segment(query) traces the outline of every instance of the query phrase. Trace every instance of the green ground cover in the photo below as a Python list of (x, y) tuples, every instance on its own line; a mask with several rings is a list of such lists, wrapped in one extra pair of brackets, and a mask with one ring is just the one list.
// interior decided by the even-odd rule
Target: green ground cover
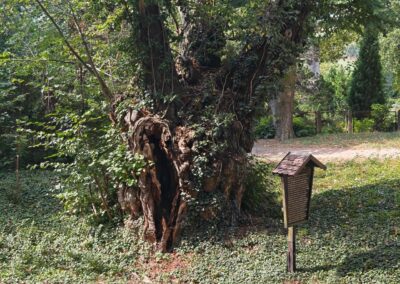
[(300, 226), (298, 232), (298, 272), (292, 275), (285, 273), (286, 251), (286, 237), (281, 220), (265, 217), (246, 218), (237, 230), (209, 226), (207, 230), (199, 228), (198, 232), (189, 236), (185, 233), (180, 247), (172, 254), (152, 254), (134, 229), (125, 229), (121, 227), (90, 224), (84, 219), (63, 214), (51, 188), (54, 174), (47, 172), (23, 172), (21, 201), (15, 205), (11, 194), (14, 183), (13, 173), (0, 173), (0, 283), (14, 283), (21, 281), (28, 283), (40, 283), (46, 280), (50, 283), (125, 283), (129, 280), (136, 284), (138, 279), (162, 283), (271, 283), (329, 283), (400, 283), (400, 160), (368, 160), (361, 163), (355, 161), (338, 164), (329, 164), (327, 172), (317, 171), (310, 220), (307, 224)]
[(286, 237), (281, 223), (276, 226), (264, 226), (240, 238), (232, 238), (228, 241), (210, 244), (207, 240), (196, 246), (201, 248), (192, 261), (191, 274), (184, 279), (188, 280), (192, 278), (198, 279), (203, 283), (280, 283), (291, 280), (297, 280), (301, 283), (400, 283), (400, 180), (398, 176), (400, 169), (400, 162), (393, 160), (380, 161), (370, 160), (363, 163), (349, 162), (342, 164), (330, 164), (327, 172), (317, 171), (315, 190), (312, 202), (311, 218), (308, 224), (301, 226), (298, 231), (298, 273), (288, 276), (285, 272)]
[(57, 192), (52, 191), (55, 175), (50, 172), (32, 171), (22, 171), (22, 192), (21, 199), (16, 205), (13, 199), (12, 191), (14, 184), (14, 175), (10, 173), (0, 173), (0, 283), (18, 283), (22, 281), (29, 283), (44, 283), (47, 279), (49, 283), (85, 283), (99, 281), (122, 281), (131, 278), (131, 273), (136, 269), (134, 265), (139, 254), (143, 255), (146, 247), (132, 231), (117, 227), (90, 224), (83, 218), (64, 215), (58, 200), (54, 196)]

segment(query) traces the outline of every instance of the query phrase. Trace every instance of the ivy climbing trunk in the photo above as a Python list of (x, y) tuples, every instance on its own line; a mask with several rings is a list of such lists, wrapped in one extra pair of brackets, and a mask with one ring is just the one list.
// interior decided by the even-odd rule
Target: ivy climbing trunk
[[(255, 37), (254, 41), (244, 46), (237, 58), (227, 65), (222, 65), (221, 54), (226, 44), (224, 30), (225, 20), (216, 14), (204, 15), (190, 10), (185, 1), (180, 1), (179, 7), (182, 25), (181, 31), (182, 39), (179, 55), (174, 57), (169, 46), (169, 42), (159, 6), (138, 1), (138, 10), (139, 31), (136, 42), (141, 55), (143, 72), (143, 87), (142, 98), (153, 101), (150, 107), (138, 109), (127, 108), (122, 119), (118, 120), (115, 111), (121, 102), (135, 101), (138, 97), (120, 96), (114, 101), (112, 117), (115, 124), (120, 126), (131, 151), (141, 155), (149, 162), (138, 178), (138, 188), (121, 187), (119, 198), (122, 207), (134, 217), (144, 214), (144, 237), (158, 246), (161, 251), (167, 251), (178, 242), (184, 220), (193, 200), (206, 200), (213, 196), (220, 201), (205, 203), (198, 214), (203, 219), (218, 218), (223, 211), (232, 225), (237, 222), (245, 189), (244, 182), (248, 164), (247, 156), (253, 146), (252, 126), (256, 105), (260, 99), (256, 92), (257, 85), (269, 74), (270, 68), (287, 73), (283, 80), (283, 90), (279, 106), (283, 138), (293, 137), (292, 118), (295, 72), (294, 68), (287, 69), (285, 64), (266, 67), (271, 62), (278, 62), (279, 52), (273, 51), (277, 42), (268, 37)], [(294, 35), (298, 36), (306, 9), (295, 19), (291, 18), (280, 27), (279, 48), (292, 44)], [(270, 3), (270, 13), (282, 9), (283, 1)], [(175, 97), (167, 103), (165, 97)]]

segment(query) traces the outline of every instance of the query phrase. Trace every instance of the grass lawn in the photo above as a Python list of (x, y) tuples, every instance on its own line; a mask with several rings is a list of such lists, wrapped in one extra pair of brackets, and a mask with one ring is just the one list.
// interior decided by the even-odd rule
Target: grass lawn
[(162, 283), (400, 283), (400, 160), (368, 160), (362, 163), (352, 162), (328, 165), (327, 172), (317, 170), (311, 212), (311, 218), (307, 224), (298, 227), (298, 272), (290, 275), (285, 272), (287, 243), (282, 221), (264, 216), (253, 225), (249, 222), (236, 230), (230, 229), (222, 230), (215, 227), (200, 228), (198, 233), (188, 236), (188, 230), (184, 233), (181, 246), (171, 254), (150, 253), (148, 246), (141, 242), (137, 232), (119, 227), (89, 225), (84, 218), (63, 215), (51, 189), (53, 174), (48, 172), (23, 172), (23, 188), (22, 200), (16, 205), (10, 200), (10, 193), (13, 186), (13, 174), (0, 173), (0, 283), (15, 283), (19, 281), (30, 283), (45, 282), (94, 283), (126, 283), (128, 279), (137, 284), (137, 279)]
[(400, 147), (400, 132), (374, 132), (370, 133), (358, 133), (350, 134), (346, 133), (328, 134), (321, 134), (314, 136), (301, 138), (297, 138), (283, 142), (279, 142), (287, 145), (308, 146), (314, 145), (333, 146), (345, 147), (352, 146), (364, 146), (369, 148), (392, 147)]

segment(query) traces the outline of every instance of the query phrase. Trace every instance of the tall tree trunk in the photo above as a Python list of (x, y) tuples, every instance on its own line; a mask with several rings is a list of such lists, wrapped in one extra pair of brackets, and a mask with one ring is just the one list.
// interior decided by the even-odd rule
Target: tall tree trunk
[[(122, 205), (133, 216), (138, 216), (142, 210), (144, 217), (144, 230), (146, 239), (157, 244), (160, 250), (165, 251), (172, 247), (179, 239), (179, 235), (187, 210), (191, 207), (190, 200), (219, 195), (223, 196), (223, 203), (216, 205), (208, 202), (202, 209), (201, 217), (206, 219), (221, 215), (221, 211), (230, 217), (231, 224), (235, 224), (240, 213), (242, 197), (245, 190), (244, 181), (248, 165), (247, 154), (251, 152), (253, 146), (252, 125), (255, 107), (259, 100), (255, 90), (262, 79), (268, 75), (270, 70), (286, 70), (286, 62), (266, 69), (267, 62), (283, 62), (276, 59), (282, 55), (274, 49), (276, 42), (266, 35), (263, 37), (255, 36), (255, 40), (245, 45), (236, 59), (226, 66), (221, 66), (221, 52), (225, 46), (224, 22), (214, 14), (205, 19), (201, 17), (187, 16), (188, 11), (184, 5), (186, 1), (178, 1), (182, 6), (180, 10), (183, 24), (180, 55), (173, 61), (158, 5), (154, 4), (145, 4), (144, 0), (139, 0), (138, 5), (140, 29), (138, 39), (144, 61), (143, 70), (146, 91), (154, 100), (154, 108), (137, 111), (130, 109), (126, 112), (122, 128), (131, 151), (143, 155), (149, 163), (139, 177), (139, 191), (134, 188), (122, 188), (118, 197)], [(296, 72), (295, 68), (290, 68), (283, 81), (283, 92), (279, 103), (280, 113), (280, 123), (284, 128), (282, 138), (293, 138), (292, 121), (293, 101)], [(279, 44), (293, 47), (293, 42), (297, 42), (307, 9), (303, 9), (298, 19), (288, 18), (288, 22), (282, 25)], [(284, 1), (271, 2), (266, 18), (274, 14), (274, 9), (282, 9), (281, 5), (287, 5)], [(160, 95), (165, 96), (174, 95), (177, 99), (167, 105), (158, 99)], [(118, 100), (113, 104), (116, 110)]]
[[(215, 25), (206, 22), (197, 24), (196, 28), (188, 24), (184, 35), (191, 44), (182, 44), (182, 55), (176, 71), (162, 22), (158, 5), (139, 2), (140, 32), (138, 38), (141, 44), (142, 52), (146, 59), (143, 65), (145, 87), (153, 98), (157, 98), (174, 94), (181, 99), (165, 105), (162, 100), (154, 99), (154, 103), (153, 111), (145, 110), (127, 110), (122, 127), (130, 149), (134, 153), (142, 155), (149, 163), (138, 178), (139, 193), (135, 188), (120, 188), (119, 199), (122, 207), (134, 217), (143, 212), (145, 239), (156, 244), (161, 251), (166, 251), (178, 241), (183, 220), (187, 210), (189, 201), (205, 193), (209, 194), (218, 191), (223, 194), (226, 206), (234, 223), (240, 211), (241, 200), (244, 190), (244, 175), (247, 164), (246, 153), (250, 152), (253, 144), (248, 126), (251, 120), (241, 115), (237, 115), (226, 121), (224, 125), (215, 125), (211, 121), (204, 124), (204, 106), (212, 106), (216, 117), (224, 118), (232, 113), (231, 108), (238, 108), (239, 100), (235, 99), (236, 92), (222, 90), (215, 86), (211, 90), (200, 81), (203, 76), (200, 71), (207, 72), (208, 77), (218, 81), (219, 75), (208, 69), (219, 67), (221, 59), (217, 58), (218, 49), (225, 47), (223, 43), (211, 43), (220, 39), (216, 36)], [(219, 214), (214, 206), (205, 206), (203, 215), (206, 219)], [(205, 133), (198, 135), (194, 127), (196, 123), (205, 125)], [(175, 110), (168, 115), (168, 110), (177, 108), (186, 111), (178, 116)], [(248, 101), (248, 95), (244, 92), (238, 97)], [(216, 153), (209, 153), (212, 147), (216, 149)], [(211, 97), (204, 96), (209, 92), (214, 93)], [(119, 103), (118, 99), (114, 104), (114, 110)], [(227, 74), (224, 85), (227, 86)], [(248, 75), (247, 84), (251, 80)], [(208, 144), (207, 148), (201, 144)]]
[(295, 137), (293, 126), (294, 97), (295, 96), (296, 72), (296, 67), (292, 65), (287, 71), (281, 83), (282, 87), (282, 91), (278, 93), (278, 95), (271, 105), (272, 111), (274, 118), (276, 130), (276, 138), (282, 141), (284, 141)]

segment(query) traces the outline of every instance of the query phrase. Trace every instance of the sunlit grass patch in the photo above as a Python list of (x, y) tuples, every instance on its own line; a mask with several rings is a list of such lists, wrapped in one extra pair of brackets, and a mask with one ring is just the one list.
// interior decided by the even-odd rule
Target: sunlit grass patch
[(355, 133), (351, 134), (347, 133), (325, 134), (320, 134), (315, 136), (299, 138), (294, 139), (285, 141), (284, 144), (291, 145), (300, 145), (307, 146), (311, 145), (326, 146), (337, 146), (341, 147), (350, 146), (371, 147), (400, 147), (400, 132), (370, 132), (368, 133)]

